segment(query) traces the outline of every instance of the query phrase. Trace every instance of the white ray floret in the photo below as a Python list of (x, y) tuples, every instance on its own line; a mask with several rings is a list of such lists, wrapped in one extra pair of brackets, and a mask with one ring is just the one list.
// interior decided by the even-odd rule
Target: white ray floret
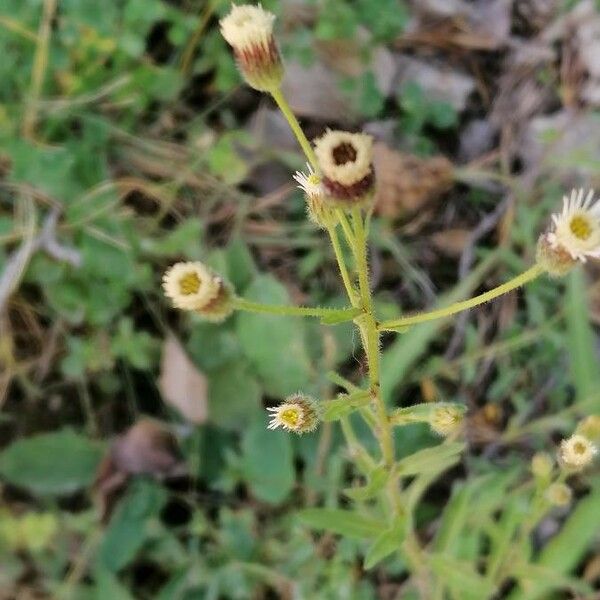
[(554, 248), (563, 248), (574, 259), (585, 263), (588, 257), (600, 258), (600, 200), (594, 198), (594, 191), (590, 190), (586, 193), (584, 189), (574, 190), (567, 196), (563, 197), (563, 207), (561, 213), (552, 214), (553, 230), (548, 233), (548, 240)]
[(308, 174), (301, 171), (296, 171), (292, 178), (299, 184), (298, 187), (304, 191), (307, 196), (313, 197), (322, 195), (323, 191), (320, 177), (316, 173), (312, 167), (307, 163)]

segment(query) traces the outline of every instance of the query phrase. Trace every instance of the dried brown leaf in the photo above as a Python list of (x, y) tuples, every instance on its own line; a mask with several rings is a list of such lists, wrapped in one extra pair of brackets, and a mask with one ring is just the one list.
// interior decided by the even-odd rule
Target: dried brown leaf
[(162, 396), (165, 402), (174, 407), (191, 423), (200, 424), (206, 422), (208, 415), (208, 405), (207, 401), (208, 383), (207, 379), (189, 359), (180, 343), (173, 335), (168, 335), (165, 341), (161, 361), (161, 372), (158, 385)]

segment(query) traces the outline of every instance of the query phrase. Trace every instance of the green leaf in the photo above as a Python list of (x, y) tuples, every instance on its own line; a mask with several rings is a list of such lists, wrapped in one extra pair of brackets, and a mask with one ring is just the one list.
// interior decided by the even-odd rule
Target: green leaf
[(461, 453), (467, 445), (461, 442), (453, 442), (451, 443), (445, 443), (418, 451), (411, 455), (401, 460), (397, 464), (398, 472), (404, 476), (409, 475), (417, 475), (424, 472), (440, 470), (458, 461)]
[(103, 568), (98, 568), (94, 574), (96, 598), (109, 598), (112, 600), (134, 600), (134, 598), (124, 586), (119, 581), (115, 575), (109, 571)]
[(321, 417), (323, 421), (334, 421), (346, 416), (361, 407), (368, 405), (371, 401), (370, 393), (361, 391), (355, 394), (341, 394), (336, 398), (322, 403), (321, 406), (323, 413)]
[(364, 561), (364, 569), (371, 569), (382, 560), (400, 548), (406, 534), (406, 522), (404, 518), (398, 518), (392, 527), (381, 534), (368, 549)]
[(379, 492), (384, 487), (388, 480), (389, 476), (389, 472), (385, 466), (381, 465), (372, 470), (368, 477), (368, 484), (361, 487), (347, 488), (343, 491), (346, 495), (356, 501), (365, 501), (376, 496)]
[(429, 561), (432, 569), (436, 575), (453, 593), (455, 598), (459, 598), (462, 600), (481, 600), (484, 598), (490, 598), (494, 590), (494, 584), (485, 580), (485, 578), (476, 571), (473, 565), (469, 562), (457, 560), (445, 554), (430, 554)]
[(323, 529), (331, 532), (349, 537), (361, 539), (364, 538), (371, 538), (380, 535), (385, 531), (385, 527), (384, 523), (362, 514), (348, 510), (338, 509), (316, 508), (310, 508), (299, 511), (298, 515), (301, 521), (307, 525), (317, 529)]
[[(243, 312), (237, 315), (236, 327), (242, 349), (261, 379), (268, 394), (277, 397), (283, 397), (306, 387), (312, 378), (311, 367), (305, 343), (303, 324), (300, 319)], [(263, 275), (256, 278), (246, 291), (246, 297), (251, 300), (269, 304), (289, 304), (290, 300), (286, 288), (270, 276)]]
[(99, 445), (69, 429), (65, 429), (55, 432), (37, 435), (16, 441), (5, 449), (0, 455), (0, 476), (13, 485), (24, 488), (35, 494), (63, 495), (72, 493), (91, 484), (94, 479), (102, 453)]
[(265, 422), (261, 419), (255, 419), (246, 430), (242, 442), (242, 468), (243, 476), (256, 498), (265, 502), (277, 504), (285, 500), (295, 484), (295, 476), (292, 447), (289, 433), (268, 430)]
[(250, 416), (259, 412), (261, 393), (260, 386), (251, 372), (246, 360), (242, 359), (224, 365), (216, 370), (209, 373), (209, 416), (211, 421), (224, 428), (241, 430), (246, 427)]
[(155, 483), (144, 479), (137, 479), (133, 484), (125, 497), (120, 503), (112, 517), (101, 543), (97, 558), (99, 567), (104, 568), (112, 572), (117, 572), (131, 562), (145, 543), (153, 534), (153, 518), (157, 517), (167, 498), (166, 491)]
[(583, 402), (593, 400), (598, 400), (598, 390), (600, 390), (600, 372), (598, 368), (598, 354), (596, 349), (595, 338), (589, 319), (589, 308), (586, 300), (587, 296), (584, 275), (582, 269), (576, 269), (569, 275), (567, 294), (566, 315), (568, 334), (568, 352), (573, 380), (576, 388), (578, 401)]

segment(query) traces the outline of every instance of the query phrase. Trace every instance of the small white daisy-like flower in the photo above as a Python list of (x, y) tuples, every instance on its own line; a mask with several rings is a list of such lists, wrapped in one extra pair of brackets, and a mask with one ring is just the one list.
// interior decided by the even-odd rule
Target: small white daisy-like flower
[(553, 229), (547, 235), (548, 242), (555, 248), (563, 249), (575, 260), (586, 262), (587, 257), (600, 258), (600, 201), (594, 199), (594, 190), (589, 190), (586, 194), (584, 189), (573, 190), (570, 195), (563, 198), (563, 208), (561, 213), (552, 215)]
[(463, 421), (464, 411), (456, 406), (443, 406), (433, 410), (429, 420), (430, 427), (434, 433), (444, 437), (456, 432), (461, 428)]
[(220, 21), (221, 32), (226, 41), (232, 46), (238, 65), (248, 84), (255, 89), (262, 91), (268, 91), (279, 86), (283, 76), (283, 68), (280, 55), (273, 34), (274, 14), (265, 10), (259, 5), (233, 5), (229, 14)]
[(163, 288), (166, 296), (170, 298), (175, 307), (186, 310), (201, 310), (212, 302), (218, 297), (222, 284), (222, 279), (201, 262), (181, 262), (175, 264), (166, 271), (163, 277)]
[(315, 400), (310, 397), (300, 394), (295, 394), (285, 399), (287, 400), (275, 407), (268, 407), (270, 421), (267, 428), (273, 430), (281, 427), (286, 430), (300, 434), (315, 430), (318, 420)]
[(298, 187), (308, 196), (318, 196), (322, 195), (323, 191), (321, 180), (309, 163), (307, 163), (308, 175), (301, 171), (296, 171), (292, 178), (299, 184)]
[(559, 456), (559, 461), (562, 467), (575, 471), (579, 471), (591, 464), (597, 452), (596, 446), (587, 438), (580, 434), (574, 434), (569, 438), (562, 441), (560, 445)]

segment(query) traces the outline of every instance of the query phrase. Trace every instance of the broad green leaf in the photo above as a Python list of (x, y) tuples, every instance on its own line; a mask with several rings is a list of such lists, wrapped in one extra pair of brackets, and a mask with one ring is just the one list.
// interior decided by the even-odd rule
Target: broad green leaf
[(418, 451), (411, 455), (401, 460), (397, 464), (398, 472), (404, 476), (409, 475), (417, 475), (424, 472), (439, 470), (446, 467), (450, 464), (457, 462), (460, 458), (460, 454), (464, 449), (466, 444), (459, 442), (454, 442), (450, 443), (445, 443)]
[(112, 600), (134, 600), (134, 598), (114, 574), (104, 568), (98, 568), (94, 574), (96, 599), (109, 598)]
[(153, 525), (153, 521), (158, 515), (166, 500), (166, 491), (157, 484), (147, 480), (139, 479), (134, 482), (127, 494), (121, 501), (112, 517), (101, 543), (97, 558), (99, 567), (104, 568), (112, 572), (117, 572), (131, 562), (145, 543), (155, 532)]
[(398, 519), (391, 528), (382, 533), (372, 544), (367, 551), (364, 561), (364, 568), (368, 570), (372, 568), (382, 560), (400, 548), (406, 534), (405, 525), (406, 527), (405, 519)]
[(100, 446), (87, 438), (67, 428), (59, 431), (37, 435), (16, 441), (0, 453), (0, 475), (7, 483), (24, 488), (32, 493), (42, 495), (60, 495), (69, 494), (89, 485), (93, 482), (102, 453)]
[(274, 504), (282, 502), (292, 490), (295, 482), (295, 474), (292, 447), (289, 433), (277, 430), (273, 431), (267, 429), (266, 422), (261, 419), (254, 419), (245, 432), (242, 442), (242, 473), (254, 496), (260, 500)]
[[(311, 366), (306, 348), (302, 320), (294, 318), (242, 312), (237, 315), (236, 328), (242, 348), (262, 381), (268, 394), (277, 397), (283, 397), (306, 387), (312, 379)], [(268, 304), (289, 304), (290, 300), (286, 288), (271, 276), (261, 275), (256, 278), (246, 291), (245, 295), (248, 299)]]
[(242, 430), (246, 427), (250, 416), (256, 414), (260, 408), (261, 389), (244, 358), (227, 364), (209, 373), (209, 388), (208, 392), (209, 414), (210, 420), (219, 426), (230, 429)]
[(318, 529), (323, 529), (331, 532), (349, 537), (362, 539), (376, 537), (385, 531), (385, 524), (371, 517), (353, 511), (340, 509), (314, 508), (310, 508), (299, 511), (298, 515), (301, 521), (311, 527)]

